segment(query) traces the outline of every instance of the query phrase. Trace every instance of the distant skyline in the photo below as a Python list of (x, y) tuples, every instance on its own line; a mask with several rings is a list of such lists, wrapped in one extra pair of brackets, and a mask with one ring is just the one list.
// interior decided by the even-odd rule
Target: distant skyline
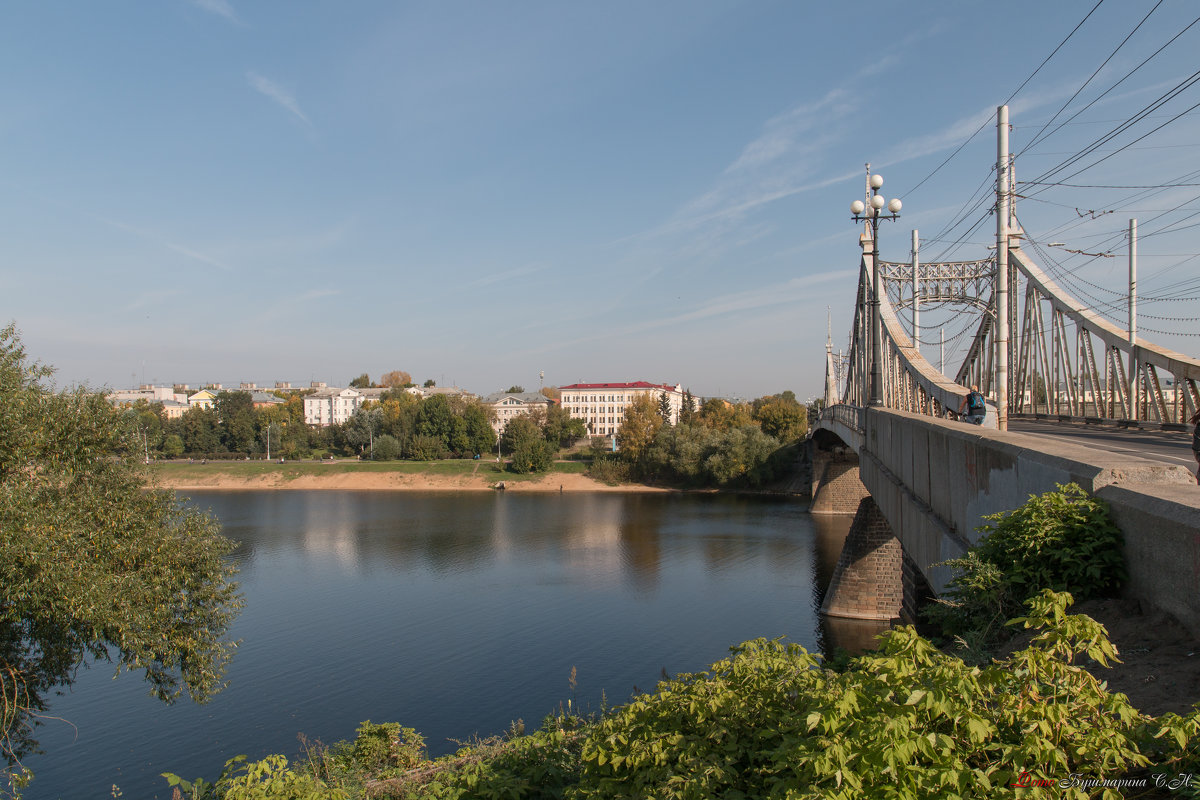
[[(631, 381), (680, 383), (698, 395), (760, 396), (790, 389), (802, 400), (823, 393), (827, 312), (836, 349), (846, 347), (860, 251), (848, 204), (863, 195), (864, 162), (885, 176), (884, 195), (903, 200), (902, 220), (882, 225), (883, 258), (908, 260), (911, 228), (919, 228), (923, 260), (984, 258), (995, 229), (987, 207), (996, 155), (994, 109), (1009, 100), (1018, 181), (1036, 179), (1145, 108), (1147, 116), (1047, 180), (1060, 186), (1019, 185), (1016, 210), (1032, 242), (1064, 246), (1042, 252), (1066, 289), (1123, 324), (1128, 219), (1138, 217), (1142, 338), (1193, 356), (1200, 351), (1200, 188), (1196, 5), (1180, 0), (992, 4), (977, 0), (871, 5), (786, 2), (438, 3), (167, 0), (157, 3), (24, 3), (5, 8), (0, 27), (0, 142), (0, 323), (16, 322), (29, 355), (57, 368), (56, 383), (123, 388), (135, 383), (329, 383), (397, 370), (483, 395), (514, 385)], [(974, 326), (945, 310), (951, 363)], [(932, 332), (924, 353), (938, 361)]]

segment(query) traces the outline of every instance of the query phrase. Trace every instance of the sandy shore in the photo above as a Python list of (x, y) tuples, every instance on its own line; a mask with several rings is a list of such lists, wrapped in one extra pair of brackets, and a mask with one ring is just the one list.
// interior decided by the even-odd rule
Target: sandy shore
[[(157, 483), (158, 487), (183, 491), (194, 490), (270, 490), (275, 489), (306, 490), (381, 491), (493, 491), (495, 481), (472, 475), (448, 476), (417, 474), (368, 472), (359, 473), (351, 472), (321, 476), (317, 475), (299, 476), (289, 479), (281, 475), (266, 475), (249, 478), (218, 474), (198, 479), (192, 476), (175, 478), (161, 476)], [(669, 490), (635, 484), (611, 486), (579, 474), (552, 474), (531, 480), (505, 480), (506, 491), (525, 492), (660, 492)]]

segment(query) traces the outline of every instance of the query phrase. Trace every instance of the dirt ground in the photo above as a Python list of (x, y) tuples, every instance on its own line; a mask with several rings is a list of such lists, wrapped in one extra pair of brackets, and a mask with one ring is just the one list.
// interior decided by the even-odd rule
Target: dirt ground
[(1200, 639), (1193, 636), (1175, 619), (1161, 612), (1145, 611), (1135, 600), (1088, 600), (1071, 607), (1068, 613), (1086, 614), (1105, 626), (1122, 662), (1113, 664), (1111, 669), (1097, 667), (1092, 671), (1096, 677), (1108, 683), (1109, 691), (1126, 693), (1135, 709), (1157, 717), (1168, 711), (1186, 715), (1200, 699)]
[[(197, 478), (193, 476), (179, 479), (163, 478), (158, 487), (183, 491), (194, 490), (258, 490), (281, 489), (297, 490), (404, 491), (494, 491), (495, 479), (472, 475), (438, 475), (391, 472), (356, 472), (303, 476), (287, 479), (275, 473), (249, 478), (234, 476), (215, 471), (211, 477)], [(525, 492), (659, 492), (665, 490), (641, 485), (610, 486), (577, 473), (555, 473), (536, 479), (504, 480), (506, 491)]]

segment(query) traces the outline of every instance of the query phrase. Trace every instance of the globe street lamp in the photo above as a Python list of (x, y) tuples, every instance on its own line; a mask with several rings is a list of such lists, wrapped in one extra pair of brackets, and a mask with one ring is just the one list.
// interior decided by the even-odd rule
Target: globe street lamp
[[(870, 301), (871, 311), (871, 372), (868, 405), (880, 407), (883, 403), (882, 354), (882, 338), (880, 308), (880, 300), (882, 289), (881, 270), (879, 264), (878, 229), (880, 220), (897, 220), (902, 206), (901, 200), (894, 198), (889, 202), (878, 192), (884, 182), (882, 176), (874, 174), (868, 178), (869, 194), (867, 202), (856, 200), (849, 206), (855, 223), (866, 222), (870, 229), (872, 246), (872, 296)], [(889, 214), (883, 214), (885, 207)]]

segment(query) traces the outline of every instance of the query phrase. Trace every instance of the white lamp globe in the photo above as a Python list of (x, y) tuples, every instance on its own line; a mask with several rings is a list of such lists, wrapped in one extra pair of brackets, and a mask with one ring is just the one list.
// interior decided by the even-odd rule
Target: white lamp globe
[(856, 200), (851, 203), (850, 208), (852, 214), (856, 216), (860, 215), (864, 212), (865, 208), (864, 202), (860, 200)]
[(888, 203), (887, 208), (892, 214), (896, 214), (900, 212), (902, 208), (902, 204), (901, 199), (895, 198)]
[(870, 176), (870, 188), (877, 190), (883, 185), (883, 179), (881, 175), (875, 174)]
[(883, 208), (886, 202), (884, 197), (880, 195), (874, 195), (871, 199), (871, 205), (874, 209), (878, 210)]

